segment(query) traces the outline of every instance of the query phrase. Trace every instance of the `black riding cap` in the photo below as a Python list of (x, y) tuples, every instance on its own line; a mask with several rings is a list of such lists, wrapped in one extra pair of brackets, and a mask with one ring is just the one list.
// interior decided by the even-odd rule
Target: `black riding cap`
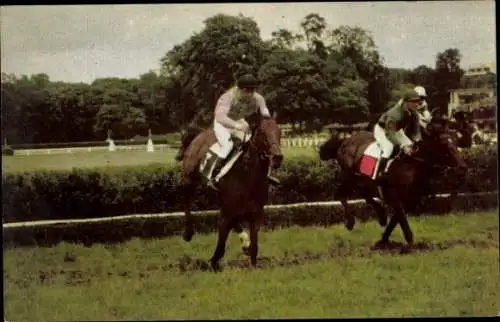
[(237, 84), (239, 88), (244, 89), (256, 89), (259, 85), (259, 83), (257, 79), (251, 74), (245, 74), (238, 79)]

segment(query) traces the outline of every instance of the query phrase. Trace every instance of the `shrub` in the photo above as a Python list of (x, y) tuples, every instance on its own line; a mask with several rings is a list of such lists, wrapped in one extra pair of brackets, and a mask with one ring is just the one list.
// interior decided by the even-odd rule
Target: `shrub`
[[(4, 248), (20, 246), (50, 246), (63, 241), (81, 243), (88, 246), (94, 243), (112, 243), (123, 242), (132, 238), (157, 238), (181, 234), (184, 228), (184, 217), (159, 217), (150, 219), (139, 218), (70, 224), (65, 224), (3, 228)], [(338, 205), (331, 206), (312, 206), (287, 208), (267, 209), (264, 229), (272, 230), (294, 226), (326, 226), (343, 222), (343, 209)], [(492, 194), (469, 197), (460, 197), (451, 204), (449, 198), (437, 199), (429, 203), (427, 207), (428, 213), (445, 215), (453, 210), (466, 211), (473, 211), (498, 209), (497, 196)], [(209, 233), (217, 230), (218, 212), (215, 211), (203, 214), (195, 214), (195, 233)], [(365, 204), (353, 204), (352, 209), (358, 221), (365, 221), (375, 218), (374, 212)]]
[[(129, 167), (85, 169), (76, 169), (69, 171), (41, 171), (3, 175), (2, 180), (4, 222), (40, 220), (45, 219), (93, 218), (98, 217), (117, 216), (134, 213), (156, 213), (182, 210), (183, 196), (186, 194), (181, 191), (181, 168), (179, 163), (169, 167), (162, 165), (151, 165), (143, 167)], [(281, 204), (311, 201), (335, 200), (336, 178), (338, 167), (336, 163), (327, 163), (311, 157), (297, 157), (285, 160), (283, 165), (275, 174), (283, 184), (271, 188), (270, 203)], [(470, 168), (463, 184), (457, 189), (461, 192), (470, 192), (493, 191), (497, 190), (497, 155), (496, 146), (467, 151), (465, 156)], [(197, 191), (189, 191), (197, 196), (194, 210), (209, 209), (216, 209), (216, 194), (204, 187), (198, 187)], [(454, 188), (447, 181), (447, 177), (436, 178), (433, 187), (435, 192), (442, 193), (451, 192)]]

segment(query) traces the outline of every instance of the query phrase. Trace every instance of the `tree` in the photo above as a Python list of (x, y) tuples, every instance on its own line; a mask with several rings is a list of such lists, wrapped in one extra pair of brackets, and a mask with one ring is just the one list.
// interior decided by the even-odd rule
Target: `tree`
[(355, 26), (353, 27), (343, 25), (329, 32), (330, 42), (329, 49), (334, 52), (338, 53), (342, 57), (351, 61), (355, 66), (361, 78), (368, 80), (376, 74), (376, 68), (382, 65), (382, 61), (374, 41), (370, 33), (359, 26)]
[(460, 62), (462, 57), (459, 50), (455, 48), (451, 48), (436, 54), (436, 66), (434, 76), (434, 82), (436, 90), (436, 93), (433, 98), (432, 103), (434, 106), (438, 107), (441, 113), (446, 114), (447, 112), (449, 100), (449, 90), (460, 88), (460, 83), (464, 72), (460, 67)]
[(368, 83), (366, 93), (366, 98), (369, 103), (369, 111), (372, 113), (377, 113), (385, 107), (390, 97), (390, 88), (389, 73), (383, 66), (382, 58), (380, 56), (376, 45), (370, 32), (358, 26), (353, 27), (343, 25), (329, 32), (330, 43), (328, 47), (331, 52), (341, 58), (345, 62), (355, 67), (356, 73), (354, 79), (360, 78)]
[(280, 49), (292, 49), (292, 48), (296, 43), (296, 42), (301, 40), (303, 38), (299, 35), (295, 35), (287, 29), (280, 29), (276, 31), (273, 31), (271, 35), (272, 37), (271, 41), (271, 45), (274, 46), (278, 47)]
[[(266, 46), (260, 37), (260, 31), (255, 21), (242, 15), (234, 16), (219, 14), (204, 20), (205, 28), (200, 32), (195, 34), (171, 52), (167, 53), (162, 60), (162, 71), (167, 71), (172, 77), (173, 83), (180, 82), (181, 93), (176, 93), (173, 99), (180, 104), (176, 107), (183, 110), (184, 122), (188, 122), (194, 119), (202, 126), (208, 125), (213, 116), (213, 110), (219, 96), (233, 84), (238, 76), (250, 72), (256, 74), (261, 66), (265, 61)], [(179, 66), (176, 70), (173, 66)]]
[(307, 44), (308, 50), (316, 55), (322, 59), (326, 59), (327, 53), (326, 47), (323, 38), (324, 33), (327, 27), (326, 21), (323, 17), (316, 13), (310, 13), (302, 20), (301, 24)]
[(106, 136), (109, 129), (113, 133), (113, 138), (118, 139), (130, 138), (142, 133), (143, 135), (147, 128), (146, 117), (143, 111), (137, 108), (135, 108), (126, 103), (124, 104), (107, 104), (103, 105), (97, 114), (94, 130), (98, 136), (102, 138)]

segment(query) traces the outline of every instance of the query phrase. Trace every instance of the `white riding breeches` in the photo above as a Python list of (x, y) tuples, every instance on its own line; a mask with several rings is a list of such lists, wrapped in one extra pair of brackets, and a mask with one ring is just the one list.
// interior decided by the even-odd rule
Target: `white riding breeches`
[[(217, 147), (212, 147), (211, 150), (215, 153), (221, 158), (225, 159), (231, 151), (234, 145), (233, 141), (231, 139), (231, 135), (239, 137), (242, 136), (240, 132), (234, 129), (230, 129), (226, 127), (220, 123), (214, 120), (214, 132), (218, 142)], [(242, 119), (236, 122), (243, 123), (247, 122)]]
[(412, 141), (407, 137), (402, 129), (398, 131), (387, 134), (385, 130), (380, 126), (377, 123), (374, 128), (374, 136), (377, 141), (381, 145), (382, 149), (382, 157), (386, 158), (390, 157), (392, 153), (394, 148), (394, 144), (401, 146), (411, 145)]
[(387, 138), (385, 131), (382, 127), (377, 124), (375, 124), (374, 129), (374, 136), (376, 140), (380, 145), (382, 149), (382, 157), (386, 158), (390, 157), (393, 151), (394, 147), (393, 143)]

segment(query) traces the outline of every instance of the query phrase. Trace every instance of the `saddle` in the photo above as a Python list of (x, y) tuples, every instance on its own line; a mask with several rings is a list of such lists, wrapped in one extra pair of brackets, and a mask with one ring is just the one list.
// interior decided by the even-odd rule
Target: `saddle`
[[(230, 152), (227, 157), (218, 164), (214, 169), (212, 175), (218, 180), (228, 172), (236, 162), (243, 153), (245, 148), (247, 144), (251, 139), (251, 135), (243, 133), (238, 131), (232, 133), (230, 138), (233, 142), (233, 146)], [(215, 141), (210, 147), (201, 162), (199, 168), (199, 172), (203, 173), (205, 169), (204, 168), (207, 162), (206, 161), (214, 155), (212, 154), (218, 154), (217, 151), (219, 147), (219, 143)]]
[(390, 166), (395, 159), (401, 152), (401, 148), (398, 146), (394, 146), (393, 152), (388, 159), (384, 169), (380, 169), (380, 164), (382, 152), (382, 148), (376, 140), (367, 146), (360, 161), (358, 170), (361, 174), (370, 177), (374, 180), (378, 177), (380, 171), (385, 172), (389, 170)]

